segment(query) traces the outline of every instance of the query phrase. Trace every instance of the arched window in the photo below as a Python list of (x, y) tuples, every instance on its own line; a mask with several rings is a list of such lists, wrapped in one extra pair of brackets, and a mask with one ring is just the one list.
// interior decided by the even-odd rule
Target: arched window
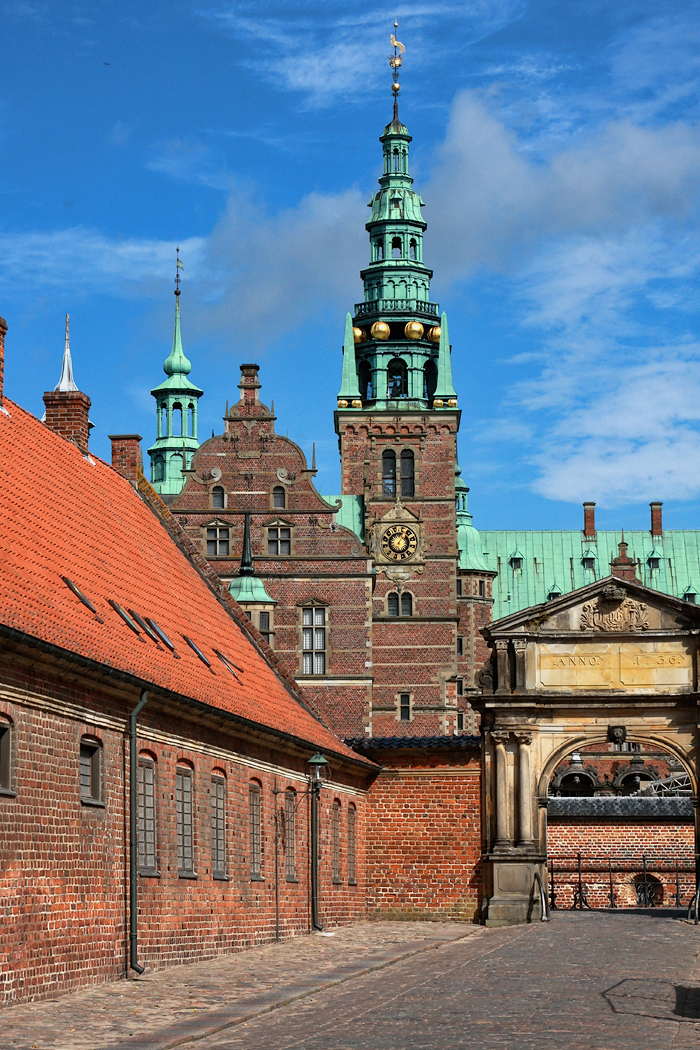
[(80, 794), (82, 803), (102, 803), (102, 746), (100, 741), (87, 737), (83, 737), (80, 742), (79, 763)]
[(434, 361), (431, 359), (426, 362), (423, 369), (424, 377), (424, 390), (423, 395), (425, 399), (432, 400), (437, 386), (437, 368)]
[(414, 453), (409, 449), (403, 449), (401, 453), (401, 493), (402, 497), (414, 497)]
[(380, 239), (375, 242), (375, 255), (376, 261), (383, 261), (383, 243)]
[(227, 874), (226, 821), (226, 779), (223, 771), (214, 770), (211, 777), (211, 836), (212, 858), (212, 874), (214, 878), (225, 879)]
[(187, 432), (189, 436), (194, 436), (194, 406), (191, 402), (188, 407), (188, 430)]
[(223, 487), (219, 486), (215, 486), (212, 490), (212, 507), (216, 509), (223, 509), (225, 506), (225, 492)]
[(157, 873), (156, 840), (156, 801), (155, 778), (155, 761), (153, 755), (143, 751), (138, 757), (137, 774), (137, 794), (138, 816), (137, 832), (138, 846), (138, 865), (140, 874), (145, 875)]
[(177, 841), (177, 861), (178, 873), (185, 876), (190, 875), (194, 872), (194, 851), (193, 828), (194, 815), (193, 798), (193, 770), (190, 766), (178, 765), (176, 769), (176, 819)]
[(262, 880), (261, 830), (261, 785), (254, 780), (249, 787), (249, 798), (250, 872), (252, 880)]
[(400, 259), (402, 256), (402, 245), (401, 238), (397, 236), (392, 239), (392, 258), (396, 259)]
[(371, 380), (371, 369), (368, 361), (364, 360), (359, 362), (358, 373), (358, 381), (360, 397), (363, 401), (371, 399), (372, 395)]
[(393, 154), (393, 172), (398, 173), (400, 169), (399, 162), (399, 153), (398, 149), (394, 149)]
[(153, 481), (157, 483), (159, 482), (163, 482), (165, 478), (165, 462), (163, 456), (159, 455), (155, 457), (153, 464)]
[(382, 455), (382, 487), (383, 495), (393, 497), (396, 495), (396, 456), (393, 450), (385, 450)]
[(409, 259), (415, 261), (417, 258), (417, 245), (416, 240), (412, 238), (409, 245)]
[(560, 792), (562, 796), (571, 797), (592, 797), (594, 794), (594, 788), (593, 779), (588, 775), (584, 773), (570, 773), (562, 777), (560, 784)]
[(183, 417), (182, 406), (179, 402), (174, 403), (172, 408), (173, 414), (173, 434), (177, 436), (182, 436), (183, 432)]
[(397, 592), (390, 592), (387, 597), (387, 614), (390, 616), (399, 616), (399, 597)]
[(12, 724), (4, 719), (0, 721), (0, 792), (11, 792), (11, 755), (12, 753), (11, 742)]
[(405, 591), (401, 596), (401, 616), (412, 616), (413, 612), (413, 604), (412, 595)]
[(285, 793), (285, 809), (284, 814), (285, 826), (286, 880), (293, 882), (298, 881), (297, 877), (296, 856), (296, 793), (293, 788), (288, 788)]
[(347, 823), (347, 836), (348, 852), (347, 861), (348, 883), (352, 885), (356, 884), (356, 807), (352, 803), (348, 806)]
[(332, 881), (338, 884), (341, 880), (340, 849), (340, 812), (341, 806), (340, 801), (336, 799), (333, 803), (332, 816)]
[(647, 772), (642, 770), (629, 773), (622, 777), (620, 784), (621, 793), (624, 795), (633, 795), (638, 793), (641, 789), (643, 783), (647, 783), (654, 778)]
[(158, 437), (165, 436), (167, 432), (167, 412), (165, 406), (163, 406), (159, 409), (157, 423), (158, 421)]
[(407, 370), (406, 364), (402, 359), (397, 358), (390, 360), (387, 371), (387, 394), (388, 398), (398, 398), (407, 396), (408, 391)]
[(273, 507), (277, 509), (284, 509), (286, 505), (286, 496), (285, 489), (281, 486), (275, 486), (273, 489)]

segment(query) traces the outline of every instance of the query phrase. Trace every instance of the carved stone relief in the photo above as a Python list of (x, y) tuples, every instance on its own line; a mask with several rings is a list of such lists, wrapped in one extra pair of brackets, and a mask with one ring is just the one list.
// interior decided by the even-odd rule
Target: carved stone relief
[(610, 602), (599, 598), (594, 601), (588, 602), (583, 606), (579, 625), (581, 630), (613, 631), (643, 631), (649, 629), (649, 622), (646, 604), (627, 598), (620, 602)]

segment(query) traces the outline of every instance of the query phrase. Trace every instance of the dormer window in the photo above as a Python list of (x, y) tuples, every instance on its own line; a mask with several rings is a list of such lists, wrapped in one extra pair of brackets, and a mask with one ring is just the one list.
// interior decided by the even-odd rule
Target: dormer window
[(595, 570), (595, 557), (585, 556), (582, 559), (582, 565), (585, 570)]
[(523, 557), (518, 554), (513, 554), (510, 559), (510, 565), (513, 572), (522, 572), (523, 564)]
[(657, 555), (653, 554), (648, 557), (648, 565), (650, 570), (654, 571), (660, 569), (660, 559)]
[(697, 604), (697, 594), (691, 587), (684, 592), (683, 597), (684, 601), (690, 604)]

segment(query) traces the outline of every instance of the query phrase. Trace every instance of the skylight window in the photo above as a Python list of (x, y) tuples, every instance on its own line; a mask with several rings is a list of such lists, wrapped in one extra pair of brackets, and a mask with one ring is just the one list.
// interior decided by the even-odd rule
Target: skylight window
[(65, 576), (60, 576), (63, 581), (76, 596), (95, 616), (98, 622), (105, 623), (99, 616), (95, 607), (82, 591), (78, 587), (71, 579)]
[(218, 649), (214, 649), (214, 652), (224, 665), (235, 678), (239, 680), (237, 672), (243, 673), (243, 670), (235, 664)]
[(152, 618), (146, 618), (146, 621), (160, 639), (178, 660), (179, 656), (175, 651), (175, 647), (168, 637), (164, 632)]
[(110, 599), (109, 603), (124, 621), (130, 629), (140, 636), (141, 634), (141, 630), (124, 609), (116, 602)]
[(193, 641), (187, 636), (182, 635), (185, 641), (205, 665), (211, 670), (211, 663), (194, 641)]
[(160, 639), (143, 618), (133, 609), (128, 609), (128, 613), (132, 618), (153, 641), (160, 647)]

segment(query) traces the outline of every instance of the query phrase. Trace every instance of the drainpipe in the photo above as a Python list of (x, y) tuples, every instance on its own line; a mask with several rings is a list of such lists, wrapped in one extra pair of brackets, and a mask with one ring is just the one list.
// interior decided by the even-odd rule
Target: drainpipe
[(138, 888), (138, 848), (137, 835), (138, 831), (137, 794), (137, 717), (147, 702), (148, 698), (148, 691), (143, 689), (139, 702), (130, 714), (129, 726), (130, 738), (130, 761), (129, 772), (130, 806), (129, 816), (130, 828), (130, 967), (139, 975), (144, 972), (144, 967), (138, 963), (138, 913), (137, 908)]

